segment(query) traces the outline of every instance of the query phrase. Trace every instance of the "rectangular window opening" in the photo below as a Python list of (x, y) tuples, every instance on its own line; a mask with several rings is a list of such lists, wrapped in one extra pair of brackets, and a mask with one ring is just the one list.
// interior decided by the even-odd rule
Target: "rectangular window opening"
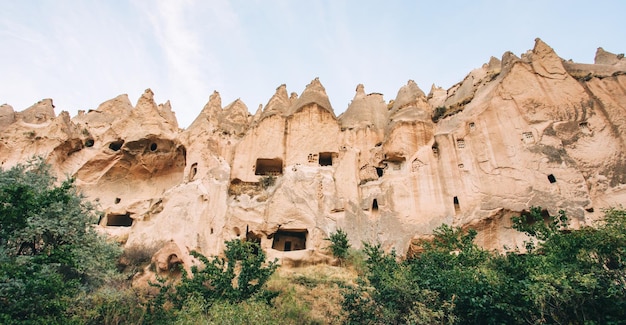
[(319, 165), (322, 166), (332, 166), (333, 164), (332, 157), (332, 153), (328, 152), (320, 152), (319, 155)]
[(133, 226), (132, 225), (134, 220), (130, 217), (130, 213), (125, 213), (127, 214), (109, 214), (107, 217), (107, 221), (106, 226), (127, 227)]
[(305, 230), (291, 229), (293, 230), (279, 230), (275, 233), (273, 235), (272, 249), (283, 251), (291, 251), (302, 250), (306, 249), (306, 243), (308, 232), (305, 228)]
[(266, 175), (271, 175), (275, 176), (278, 175), (282, 175), (283, 171), (283, 163), (282, 159), (278, 158), (271, 159), (261, 158), (256, 159), (255, 171), (255, 175), (265, 176)]

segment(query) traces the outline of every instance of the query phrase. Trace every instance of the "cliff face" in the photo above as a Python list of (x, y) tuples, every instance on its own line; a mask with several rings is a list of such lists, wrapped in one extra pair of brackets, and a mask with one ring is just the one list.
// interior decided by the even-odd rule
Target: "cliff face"
[(489, 248), (522, 246), (523, 237), (510, 229), (510, 218), (537, 204), (551, 214), (565, 209), (575, 226), (591, 223), (603, 207), (626, 203), (626, 58), (598, 49), (594, 65), (563, 61), (548, 45), (538, 39), (533, 50), (519, 57), (506, 52), (500, 60), (494, 58), (448, 90), (433, 87), (427, 96), (412, 80), (399, 90), (394, 102), (386, 103), (381, 94), (367, 94), (360, 84), (353, 101), (344, 113), (337, 117), (319, 80), (313, 80), (300, 96), (289, 95), (283, 84), (265, 106), (253, 116), (239, 99), (223, 108), (219, 94), (215, 93), (188, 129), (180, 131), (169, 103), (157, 105), (148, 89), (133, 107), (125, 94), (103, 103), (98, 108), (71, 118), (65, 111), (56, 117), (52, 100), (46, 99), (19, 113), (8, 105), (0, 106), (0, 161), (4, 169), (37, 155), (44, 156), (59, 176), (73, 175), (79, 188), (104, 212), (100, 228), (131, 246), (169, 242), (158, 255), (160, 268), (167, 268), (172, 260), (189, 264), (188, 252), (194, 248), (206, 254), (220, 253), (224, 240), (243, 238), (258, 241), (271, 258), (278, 257), (287, 265), (328, 261), (325, 237), (341, 227), (356, 247), (363, 241), (376, 242), (403, 253), (410, 251), (415, 239), (426, 236), (443, 223), (479, 229), (478, 243)]

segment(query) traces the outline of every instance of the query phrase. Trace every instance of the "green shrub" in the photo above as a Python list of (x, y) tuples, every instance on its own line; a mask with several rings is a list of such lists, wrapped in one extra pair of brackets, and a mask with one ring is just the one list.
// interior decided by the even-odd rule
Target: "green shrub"
[(144, 319), (145, 310), (142, 303), (142, 295), (133, 289), (120, 289), (112, 287), (105, 287), (93, 293), (80, 296), (75, 305), (71, 307), (72, 319), (79, 324), (107, 325), (122, 324), (140, 324)]
[(358, 279), (357, 284), (344, 290), (344, 308), (348, 314), (349, 322), (362, 324), (393, 323), (526, 324), (544, 323), (579, 324), (623, 324), (623, 311), (626, 307), (626, 222), (626, 211), (619, 209), (606, 209), (604, 218), (594, 227), (583, 227), (577, 230), (567, 229), (567, 217), (562, 210), (554, 217), (537, 207), (532, 207), (529, 212), (512, 219), (514, 228), (527, 234), (532, 240), (524, 244), (528, 250), (523, 255), (518, 251), (502, 254), (486, 251), (472, 243), (477, 232), (443, 225), (434, 230), (434, 240), (422, 243), (423, 252), (407, 260), (399, 260), (393, 252), (386, 254), (376, 245), (365, 245), (367, 271)]
[(350, 245), (348, 240), (347, 235), (342, 229), (337, 229), (337, 232), (331, 233), (329, 237), (323, 239), (331, 242), (329, 248), (334, 256), (344, 261), (348, 256), (348, 252)]
[(446, 107), (442, 106), (438, 106), (440, 107), (436, 107), (433, 113), (432, 120), (432, 121), (436, 123), (439, 119), (443, 118), (447, 110)]
[(267, 189), (275, 184), (276, 180), (276, 177), (271, 175), (266, 175), (268, 176), (263, 176), (259, 178), (259, 182), (261, 186), (263, 189)]
[(0, 324), (31, 323), (52, 324), (68, 322), (69, 317), (68, 308), (74, 304), (77, 296), (85, 292), (91, 292), (104, 283), (116, 278), (115, 261), (121, 252), (118, 246), (109, 242), (91, 227), (97, 220), (91, 206), (82, 200), (70, 178), (57, 186), (48, 166), (40, 157), (24, 165), (18, 165), (8, 170), (0, 170)]
[[(225, 257), (218, 257), (208, 258), (194, 250), (190, 253), (203, 263), (202, 267), (191, 266), (191, 277), (183, 268), (181, 281), (175, 284), (160, 278), (159, 283), (151, 284), (158, 288), (159, 292), (151, 301), (148, 308), (148, 319), (155, 320), (171, 319), (187, 304), (190, 299), (198, 299), (207, 308), (218, 302), (226, 302), (235, 304), (250, 300), (256, 300), (268, 302), (277, 295), (262, 288), (277, 268), (276, 261), (266, 263), (264, 253), (256, 243), (236, 239), (226, 242), (224, 253)], [(171, 303), (169, 310), (166, 305)]]

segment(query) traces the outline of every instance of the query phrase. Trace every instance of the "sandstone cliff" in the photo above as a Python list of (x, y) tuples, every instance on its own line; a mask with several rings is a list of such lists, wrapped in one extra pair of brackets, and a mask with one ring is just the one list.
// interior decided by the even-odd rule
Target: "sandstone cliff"
[(216, 91), (192, 125), (181, 131), (169, 103), (157, 105), (148, 89), (133, 107), (125, 94), (105, 102), (96, 109), (71, 118), (65, 111), (56, 117), (51, 99), (46, 99), (19, 113), (8, 105), (0, 106), (0, 161), (4, 169), (38, 155), (45, 157), (59, 176), (71, 175), (85, 195), (104, 212), (99, 227), (129, 246), (166, 244), (154, 259), (163, 271), (177, 263), (190, 264), (189, 251), (195, 249), (209, 255), (221, 252), (224, 239), (241, 238), (258, 241), (271, 258), (278, 257), (286, 266), (330, 261), (324, 238), (341, 227), (356, 247), (363, 241), (379, 242), (402, 253), (409, 252), (415, 239), (426, 236), (443, 223), (479, 229), (478, 243), (493, 250), (522, 244), (524, 238), (510, 228), (510, 218), (537, 204), (553, 215), (560, 209), (567, 211), (574, 227), (592, 222), (603, 207), (626, 203), (626, 58), (598, 49), (594, 65), (564, 61), (547, 45), (538, 38), (533, 49), (519, 57), (507, 52), (500, 59), (493, 58), (448, 90), (433, 87), (427, 95), (412, 80), (402, 87), (394, 100), (387, 104), (380, 93), (367, 94), (363, 85), (357, 86), (355, 97), (344, 113), (337, 117), (319, 79), (313, 80), (300, 95), (287, 93), (286, 85), (281, 85), (265, 106), (252, 115), (240, 99), (224, 107)]

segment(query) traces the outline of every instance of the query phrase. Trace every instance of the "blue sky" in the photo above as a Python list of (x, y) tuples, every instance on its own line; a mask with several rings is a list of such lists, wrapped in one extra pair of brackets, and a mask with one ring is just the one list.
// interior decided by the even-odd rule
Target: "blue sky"
[(356, 85), (363, 82), (366, 92), (381, 92), (386, 100), (393, 99), (401, 86), (412, 78), (427, 94), (432, 84), (448, 88), (494, 56), (499, 58), (507, 50), (519, 55), (532, 48), (536, 37), (543, 39), (563, 58), (591, 64), (597, 47), (616, 53), (626, 52), (626, 1), (365, 1), (323, 1), (127, 0), (96, 1), (92, 0), (36, 0), (22, 1), (0, 0), (0, 104), (7, 103), (19, 111), (44, 98), (53, 98), (57, 112), (68, 110), (73, 117), (79, 109), (94, 109), (102, 102), (123, 93), (134, 103), (146, 88), (152, 88), (158, 103), (170, 100), (181, 127), (188, 126), (199, 113), (213, 91), (220, 91), (224, 106), (238, 98), (242, 99), (253, 114), (261, 103), (265, 105), (280, 84), (286, 84), (288, 91), (300, 93), (312, 79), (318, 76), (326, 89), (337, 116), (345, 110), (354, 96)]

